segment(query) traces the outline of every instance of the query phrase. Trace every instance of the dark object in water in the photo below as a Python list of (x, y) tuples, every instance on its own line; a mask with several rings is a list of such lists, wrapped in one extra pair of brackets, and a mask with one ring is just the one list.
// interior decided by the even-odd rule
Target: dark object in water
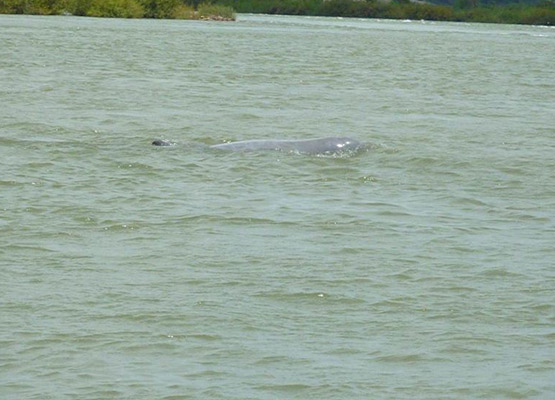
[(157, 146), (170, 146), (173, 144), (170, 141), (161, 139), (157, 139), (152, 142), (152, 145)]

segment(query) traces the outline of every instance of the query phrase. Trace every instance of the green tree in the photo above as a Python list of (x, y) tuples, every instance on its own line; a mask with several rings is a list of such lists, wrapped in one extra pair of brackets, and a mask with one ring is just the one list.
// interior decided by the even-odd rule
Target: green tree
[(144, 8), (134, 0), (93, 0), (87, 13), (88, 16), (101, 17), (131, 18), (141, 18), (144, 14)]
[(455, 0), (453, 5), (455, 9), (470, 9), (478, 7), (480, 4), (480, 0)]
[(140, 0), (140, 3), (143, 7), (145, 11), (145, 17), (150, 18), (172, 18), (174, 14), (174, 10), (183, 3), (179, 0)]

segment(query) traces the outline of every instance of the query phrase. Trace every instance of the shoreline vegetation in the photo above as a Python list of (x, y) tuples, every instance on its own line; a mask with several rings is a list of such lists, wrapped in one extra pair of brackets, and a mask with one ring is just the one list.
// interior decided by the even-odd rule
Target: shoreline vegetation
[(229, 21), (235, 20), (235, 13), (252, 13), (294, 15), (392, 19), (495, 23), (538, 25), (555, 25), (555, 0), (540, 0), (535, 4), (527, 3), (500, 4), (490, 3), (481, 4), (479, 0), (448, 0), (452, 4), (434, 4), (426, 2), (414, 2), (410, 0), (216, 0), (212, 3), (201, 3), (197, 0), (0, 0), (0, 14), (71, 15), (97, 17), (182, 19)]
[[(218, 3), (231, 6), (239, 13), (255, 13), (293, 15), (345, 17), (414, 20), (496, 23), (538, 25), (555, 25), (555, 0), (432, 0), (426, 1), (412, 0), (219, 0)], [(502, 3), (507, 1), (518, 1), (518, 3)]]
[(0, 14), (60, 15), (117, 18), (144, 18), (167, 19), (208, 20), (223, 21), (234, 21), (236, 17), (235, 10), (228, 5), (207, 3), (187, 2), (180, 0), (0, 0)]

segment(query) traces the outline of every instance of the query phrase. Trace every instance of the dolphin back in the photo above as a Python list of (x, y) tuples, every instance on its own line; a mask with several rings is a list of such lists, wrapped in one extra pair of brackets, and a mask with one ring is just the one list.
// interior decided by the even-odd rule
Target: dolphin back
[(244, 152), (266, 150), (277, 150), (311, 154), (331, 154), (356, 151), (362, 144), (355, 139), (344, 137), (325, 137), (327, 138), (295, 140), (250, 140), (226, 143), (210, 146), (211, 148), (219, 150)]

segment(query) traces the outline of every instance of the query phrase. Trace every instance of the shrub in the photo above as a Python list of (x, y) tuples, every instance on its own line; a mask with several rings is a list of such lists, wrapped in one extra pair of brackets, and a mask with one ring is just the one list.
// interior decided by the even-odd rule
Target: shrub
[(93, 17), (105, 17), (128, 18), (141, 18), (144, 14), (144, 10), (142, 6), (134, 0), (93, 0), (86, 14)]
[(235, 13), (232, 7), (216, 4), (210, 4), (204, 3), (199, 5), (197, 9), (197, 13), (200, 18), (219, 18), (219, 17), (227, 19), (235, 19)]
[(0, 14), (23, 14), (27, 12), (27, 0), (0, 0)]
[(93, 0), (72, 0), (72, 4), (70, 8), (67, 9), (67, 11), (74, 15), (81, 16), (86, 16), (88, 11), (92, 4)]
[(64, 12), (70, 12), (71, 14), (73, 7), (74, 9), (75, 0), (28, 0), (26, 6), (26, 13), (30, 14), (43, 15), (58, 15)]
[(176, 8), (183, 3), (179, 0), (139, 0), (145, 11), (145, 17), (150, 18), (172, 18), (173, 13), (175, 8)]
[(184, 4), (180, 4), (175, 7), (172, 12), (171, 17), (171, 18), (176, 19), (194, 19), (195, 17), (195, 11), (193, 7)]
[(34, 0), (36, 1), (28, 2), (28, 3), (26, 11), (27, 14), (42, 15), (49, 15), (53, 13), (52, 11), (50, 2), (47, 0)]
[(527, 10), (523, 13), (520, 23), (527, 24), (550, 25), (555, 25), (555, 8), (539, 7)]

